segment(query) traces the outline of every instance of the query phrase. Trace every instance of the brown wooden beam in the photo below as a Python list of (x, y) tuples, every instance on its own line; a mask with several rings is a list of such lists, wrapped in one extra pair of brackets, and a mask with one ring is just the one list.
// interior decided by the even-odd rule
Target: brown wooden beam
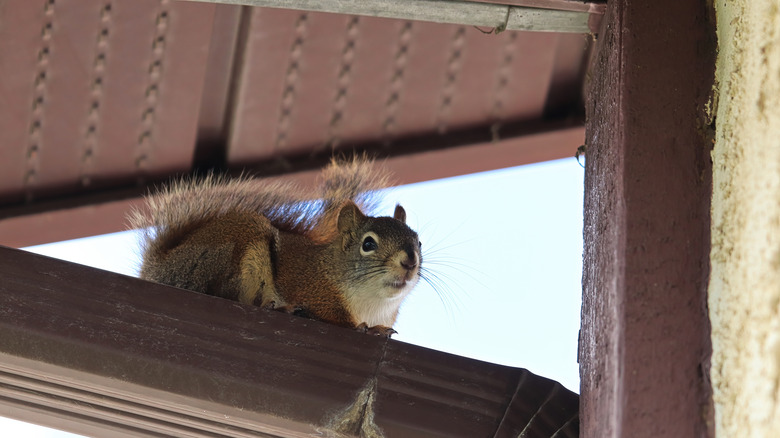
[[(0, 248), (0, 415), (95, 436), (290, 437), (318, 435), (341, 424), (377, 426), (389, 437), (481, 437), (576, 438), (578, 433), (578, 396), (557, 383), (523, 370), (472, 360), (309, 320), (20, 251)], [(343, 415), (352, 407), (356, 413), (353, 417)]]
[(608, 2), (588, 102), (582, 327), (580, 349), (583, 438), (654, 437), (712, 437), (711, 389), (709, 384), (710, 330), (706, 304), (710, 244), (711, 142), (709, 122), (705, 116), (714, 76), (715, 38), (707, 1), (662, 1), (627, 0)]
[[(551, 160), (573, 156), (577, 148), (584, 140), (584, 128), (577, 124), (558, 124), (543, 125), (545, 129), (532, 129), (509, 126), (500, 131), (507, 139), (491, 141), (491, 132), (487, 128), (401, 141), (389, 151), (399, 155), (387, 157), (385, 162), (398, 184), (405, 184)], [(134, 187), (5, 208), (0, 213), (0, 244), (12, 247), (21, 247), (126, 230), (125, 216), (147, 191), (163, 181), (152, 181), (148, 186)], [(259, 175), (275, 175), (292, 174), (285, 177), (295, 178), (302, 184), (312, 184), (319, 168), (332, 157), (329, 152), (315, 156), (307, 155), (294, 159), (261, 163), (246, 163), (233, 169), (236, 173), (247, 170)], [(381, 144), (348, 150), (365, 151), (381, 158), (387, 156)]]

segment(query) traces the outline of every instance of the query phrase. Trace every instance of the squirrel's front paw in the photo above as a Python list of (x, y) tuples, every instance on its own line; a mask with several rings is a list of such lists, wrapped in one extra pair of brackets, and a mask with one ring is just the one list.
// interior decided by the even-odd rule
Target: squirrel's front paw
[(356, 330), (364, 333), (376, 336), (381, 336), (389, 338), (398, 331), (392, 329), (394, 328), (381, 325), (370, 327), (364, 322), (357, 326)]

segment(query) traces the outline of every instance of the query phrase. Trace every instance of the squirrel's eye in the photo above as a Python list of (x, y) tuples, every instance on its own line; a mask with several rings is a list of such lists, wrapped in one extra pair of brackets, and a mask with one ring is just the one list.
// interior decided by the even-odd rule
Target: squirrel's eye
[(377, 250), (378, 246), (378, 245), (374, 238), (370, 236), (366, 236), (363, 241), (362, 244), (361, 249), (363, 253), (369, 253)]
[(421, 250), (422, 247), (422, 242), (420, 241), (418, 241), (418, 245)]

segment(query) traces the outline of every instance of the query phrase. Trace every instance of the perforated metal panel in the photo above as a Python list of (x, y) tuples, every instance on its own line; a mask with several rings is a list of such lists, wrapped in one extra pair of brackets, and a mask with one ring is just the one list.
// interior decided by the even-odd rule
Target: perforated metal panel
[[(211, 169), (275, 174), (316, 168), (334, 153), (365, 151), (380, 157), (417, 155), (423, 152), (523, 140), (526, 135), (582, 126), (581, 88), (591, 39), (589, 35), (521, 32), (485, 33), (488, 29), (413, 21), (168, 0), (7, 0), (0, 5), (0, 244), (40, 244), (42, 237), (64, 239), (84, 235), (92, 223), (96, 233), (122, 229), (120, 207), (109, 208), (110, 214), (93, 214), (73, 207), (93, 206), (100, 210), (105, 202), (136, 197), (151, 183), (198, 170)], [(538, 143), (548, 158), (573, 155), (581, 140), (562, 145)], [(527, 163), (530, 158), (505, 147), (495, 148), (503, 166)], [(400, 181), (430, 179), (424, 167), (405, 167)], [(485, 170), (485, 164), (472, 166), (451, 155), (452, 173)], [(569, 0), (554, 0), (551, 5), (582, 8)], [(44, 231), (41, 225), (56, 220), (58, 226)]]

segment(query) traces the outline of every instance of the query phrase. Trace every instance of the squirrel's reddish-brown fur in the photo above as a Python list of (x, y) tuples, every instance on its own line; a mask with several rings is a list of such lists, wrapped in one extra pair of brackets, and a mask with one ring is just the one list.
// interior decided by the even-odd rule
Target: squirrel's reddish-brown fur
[(360, 210), (372, 207), (371, 192), (385, 185), (388, 177), (364, 158), (347, 161), (333, 161), (323, 172), (319, 191), (307, 192), (291, 184), (243, 178), (232, 180), (216, 177), (178, 182), (147, 199), (147, 209), (134, 212), (130, 219), (132, 226), (145, 229), (142, 245), (144, 256), (140, 274), (142, 278), (252, 304), (301, 312), (311, 317), (344, 326), (378, 327), (375, 332), (389, 334), (401, 303), (418, 279), (422, 259), (417, 234), (405, 225), (405, 211), (398, 205), (394, 217), (369, 217)]

